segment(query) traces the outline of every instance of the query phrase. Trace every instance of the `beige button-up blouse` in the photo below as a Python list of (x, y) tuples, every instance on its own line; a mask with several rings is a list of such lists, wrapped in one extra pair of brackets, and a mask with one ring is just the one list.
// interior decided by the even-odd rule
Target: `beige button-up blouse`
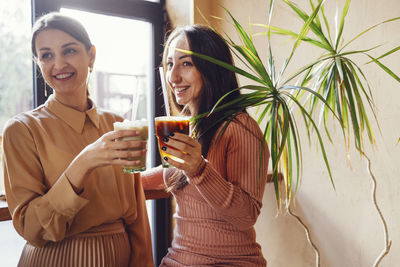
[(99, 225), (110, 223), (122, 219), (129, 237), (132, 249), (131, 265), (140, 266), (152, 266), (151, 237), (145, 203), (145, 198), (140, 179), (140, 175), (124, 174), (119, 166), (112, 166), (100, 167), (92, 171), (84, 187), (84, 191), (80, 195), (76, 194), (64, 172), (67, 167), (81, 150), (107, 132), (113, 130), (113, 122), (124, 120), (120, 116), (95, 107), (91, 100), (92, 107), (87, 112), (81, 112), (64, 105), (56, 100), (52, 94), (45, 104), (31, 111), (20, 114), (9, 120), (4, 130), (3, 143), (3, 161), (6, 195), (16, 231), (33, 245), (40, 247), (50, 241), (56, 241), (88, 231), (92, 231)]

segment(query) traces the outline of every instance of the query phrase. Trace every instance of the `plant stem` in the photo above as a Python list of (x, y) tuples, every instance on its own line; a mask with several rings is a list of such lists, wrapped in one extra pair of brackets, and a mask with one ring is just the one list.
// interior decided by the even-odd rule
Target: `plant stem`
[(362, 151), (361, 150), (361, 154), (367, 159), (368, 163), (368, 168), (369, 174), (373, 182), (372, 194), (372, 198), (377, 211), (378, 211), (381, 220), (383, 225), (385, 235), (385, 247), (384, 249), (375, 261), (373, 267), (377, 267), (383, 258), (385, 256), (389, 253), (391, 246), (391, 240), (389, 240), (389, 236), (388, 231), (386, 220), (385, 220), (381, 211), (377, 203), (376, 196), (376, 190), (377, 184), (376, 179), (371, 169), (371, 161), (369, 157)]
[(288, 210), (288, 214), (295, 218), (297, 221), (303, 228), (306, 234), (307, 240), (310, 245), (314, 251), (315, 255), (316, 267), (319, 267), (320, 265), (320, 256), (319, 251), (315, 244), (312, 241), (310, 237), (310, 233), (309, 229), (305, 223), (303, 222), (301, 218), (292, 212), (291, 207), (289, 204)]

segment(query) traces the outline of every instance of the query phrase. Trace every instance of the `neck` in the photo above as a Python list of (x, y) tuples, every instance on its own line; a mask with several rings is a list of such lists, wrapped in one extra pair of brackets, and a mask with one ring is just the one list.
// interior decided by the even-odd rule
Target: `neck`
[(66, 96), (64, 95), (60, 95), (56, 93), (55, 92), (55, 97), (58, 101), (67, 106), (79, 111), (83, 112), (89, 109), (88, 98), (86, 92), (85, 93), (85, 94), (80, 96), (70, 95)]
[(196, 106), (193, 104), (187, 106), (190, 112), (190, 115), (193, 117), (198, 115), (198, 105)]

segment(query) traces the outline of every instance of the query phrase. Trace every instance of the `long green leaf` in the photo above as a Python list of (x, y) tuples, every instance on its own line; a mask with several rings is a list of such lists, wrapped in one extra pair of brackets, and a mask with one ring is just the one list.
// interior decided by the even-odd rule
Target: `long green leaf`
[[(399, 46), (397, 47), (396, 47), (376, 58), (376, 60), (378, 60), (391, 54), (399, 50), (400, 50), (400, 46)], [(372, 60), (368, 62), (367, 63), (367, 64), (373, 62)]]
[(398, 20), (400, 20), (400, 17), (396, 17), (384, 21), (380, 23), (374, 25), (368, 28), (357, 35), (342, 47), (341, 50), (342, 50), (350, 44), (356, 40), (361, 36), (373, 29), (377, 27), (386, 23), (392, 22)]
[(324, 6), (325, 5), (321, 6), (321, 11), (323, 18), (325, 27), (326, 27), (328, 34), (328, 38), (326, 39), (329, 39), (328, 43), (332, 43), (331, 35), (330, 26), (327, 18), (325, 14), (325, 10)]
[[(313, 26), (313, 21), (315, 17), (318, 13), (320, 7), (324, 1), (325, 0), (320, 0), (317, 6), (310, 16), (306, 19), (304, 24), (301, 29), (299, 34), (293, 45), (291, 52), (290, 51), (289, 56), (282, 67), (281, 74), (283, 73), (291, 59), (294, 53), (294, 52), (302, 40), (302, 39), (308, 32), (311, 26), (312, 28)], [(294, 6), (291, 2), (287, 0), (282, 0), (285, 2), (291, 6), (291, 7), (300, 12), (301, 12), (299, 9)]]
[(397, 81), (400, 82), (400, 77), (398, 76), (386, 66), (380, 62), (380, 61), (373, 57), (367, 54), (366, 54), (368, 57), (380, 67), (393, 78)]
[[(266, 27), (268, 30), (266, 33), (260, 32), (262, 33), (258, 33), (255, 35), (263, 35), (267, 34), (268, 36), (268, 31), (269, 33), (271, 29), (273, 34), (288, 36), (295, 38), (300, 35), (299, 34), (292, 31), (277, 27), (269, 25), (257, 24), (253, 24), (253, 25), (262, 27)], [(327, 44), (309, 37), (305, 36), (303, 36), (301, 40), (312, 44), (326, 50), (330, 50), (331, 46)]]
[(266, 86), (269, 86), (273, 84), (271, 83), (267, 83), (263, 80), (239, 68), (233, 65), (227, 63), (223, 61), (213, 58), (209, 56), (197, 53), (192, 51), (176, 48), (176, 50), (183, 52), (187, 54), (196, 56), (203, 59), (211, 62), (239, 74), (245, 77), (255, 81)]
[(340, 44), (340, 39), (342, 36), (345, 19), (346, 16), (348, 12), (350, 3), (350, 0), (346, 0), (342, 13), (342, 15), (341, 19), (338, 33), (336, 39), (335, 47), (335, 51), (337, 51)]
[(224, 8), (225, 10), (229, 15), (234, 23), (235, 27), (241, 38), (245, 46), (248, 50), (248, 52), (247, 50), (249, 56), (252, 56), (252, 61), (253, 59), (256, 64), (257, 72), (259, 73), (261, 77), (264, 77), (267, 81), (268, 79), (271, 86), (273, 84), (272, 83), (269, 78), (270, 78), (259, 57), (256, 49), (251, 39), (244, 29), (243, 28), (232, 15), (228, 10)]
[(313, 126), (313, 128), (317, 134), (318, 139), (321, 150), (325, 164), (325, 165), (327, 168), (330, 178), (333, 188), (336, 190), (331, 171), (324, 145), (322, 138), (317, 126), (312, 118), (300, 103), (294, 98), (291, 99), (296, 103), (299, 108), (312, 124)]
[[(323, 33), (321, 28), (313, 22), (313, 19), (309, 22), (310, 17), (314, 17), (318, 14), (319, 10), (324, 2), (324, 0), (320, 0), (318, 1), (319, 3), (315, 8), (310, 16), (308, 16), (305, 12), (298, 8), (291, 2), (287, 0), (282, 0), (294, 10), (305, 23), (305, 24), (309, 24), (309, 26), (315, 35), (319, 38), (320, 38), (321, 42), (326, 44), (326, 47), (331, 47), (331, 46), (328, 40)], [(333, 52), (333, 48), (330, 48), (330, 51)]]

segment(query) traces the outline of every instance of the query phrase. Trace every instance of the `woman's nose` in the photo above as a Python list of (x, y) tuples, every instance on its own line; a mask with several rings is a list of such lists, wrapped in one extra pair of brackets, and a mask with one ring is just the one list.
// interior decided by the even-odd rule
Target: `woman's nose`
[(178, 69), (176, 66), (172, 66), (174, 67), (171, 67), (167, 74), (168, 75), (167, 79), (168, 78), (169, 83), (173, 84), (180, 83), (178, 82), (182, 79), (181, 78), (179, 71), (179, 67)]
[(60, 70), (64, 68), (67, 64), (63, 56), (56, 56), (54, 60), (54, 68), (58, 70)]

